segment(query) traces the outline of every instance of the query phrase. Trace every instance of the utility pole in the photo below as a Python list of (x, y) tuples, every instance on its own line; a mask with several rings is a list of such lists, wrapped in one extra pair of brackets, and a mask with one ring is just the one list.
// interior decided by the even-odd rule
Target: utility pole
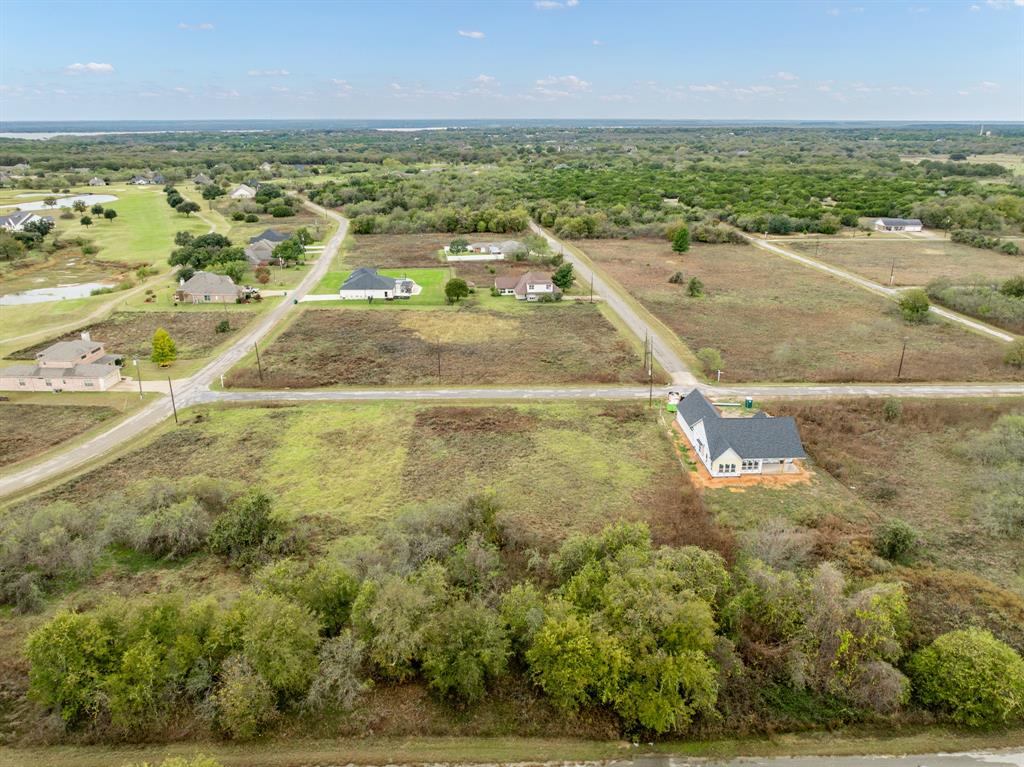
[(179, 425), (178, 415), (177, 412), (171, 379), (168, 375), (168, 383), (175, 423), (177, 425)]
[(590, 279), (590, 303), (593, 303), (593, 291), (594, 277), (593, 272), (591, 272)]
[(142, 380), (141, 371), (139, 365), (139, 358), (133, 358), (139, 390), (140, 401), (143, 397)]
[(905, 356), (905, 354), (907, 343), (907, 339), (908, 338), (904, 337), (897, 375), (897, 380), (900, 379)]
[(263, 382), (263, 373), (258, 348), (258, 344), (254, 342), (254, 347), (256, 355), (256, 359), (258, 367), (259, 374), (259, 378), (261, 383)]
[(441, 340), (442, 339), (438, 338), (437, 345), (437, 377), (439, 386), (441, 383), (441, 371), (442, 359)]
[(892, 262), (889, 283), (890, 288), (893, 284), (894, 280), (895, 258), (893, 256)]

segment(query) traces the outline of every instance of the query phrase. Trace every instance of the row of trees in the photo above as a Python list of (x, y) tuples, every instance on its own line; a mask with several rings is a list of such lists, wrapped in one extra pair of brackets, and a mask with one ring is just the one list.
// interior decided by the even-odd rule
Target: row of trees
[[(329, 558), (288, 557), (303, 546), (273, 515), (269, 498), (256, 492), (241, 496), (205, 481), (180, 488), (165, 482), (139, 488), (116, 515), (112, 539), (159, 557), (179, 558), (201, 550), (251, 574), (251, 587), (231, 603), (163, 598), (59, 614), (31, 634), (27, 646), (32, 694), (72, 726), (91, 725), (111, 734), (138, 734), (188, 710), (231, 738), (255, 737), (282, 718), (350, 710), (369, 686), (420, 679), (440, 698), (461, 706), (476, 704), (505, 676), (523, 673), (557, 708), (567, 713), (589, 709), (613, 711), (628, 734), (679, 733), (722, 716), (743, 718), (764, 699), (761, 690), (788, 690), (826, 711), (893, 713), (912, 703), (966, 725), (1008, 722), (1024, 714), (1024, 662), (1016, 652), (984, 630), (955, 631), (907, 653), (910, 624), (904, 586), (895, 580), (853, 585), (829, 562), (810, 568), (746, 557), (730, 571), (718, 554), (692, 547), (655, 547), (645, 525), (618, 523), (595, 535), (577, 534), (531, 566), (529, 577), (512, 577), (518, 554), (510, 544), (493, 497), (475, 497), (458, 506), (405, 512), (383, 529), (373, 545), (337, 547)], [(5, 561), (6, 569), (26, 568), (31, 552), (45, 540), (55, 560), (54, 517), (37, 521), (38, 509), (19, 527), (7, 526), (4, 540), (22, 556)], [(89, 539), (81, 514), (60, 517)]]

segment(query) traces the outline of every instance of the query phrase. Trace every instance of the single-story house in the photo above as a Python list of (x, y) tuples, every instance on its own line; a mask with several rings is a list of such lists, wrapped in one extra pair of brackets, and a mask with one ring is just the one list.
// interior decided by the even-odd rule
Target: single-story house
[(59, 342), (36, 354), (34, 363), (21, 364), (0, 368), (0, 390), (17, 391), (104, 391), (117, 384), (121, 379), (120, 356), (106, 354), (104, 343), (92, 340), (87, 332), (82, 332), (80, 340)]
[(465, 253), (451, 254), (449, 245), (443, 249), (449, 261), (468, 261), (501, 260), (509, 256), (513, 256), (517, 253), (525, 253), (529, 250), (523, 243), (513, 240), (508, 240), (499, 242), (477, 242), (468, 244)]
[(132, 177), (128, 182), (128, 184), (135, 185), (161, 185), (165, 184), (165, 178), (160, 174), (151, 174), (147, 175), (137, 175)]
[(676, 419), (693, 450), (713, 477), (735, 477), (752, 474), (768, 475), (798, 472), (796, 462), (806, 458), (795, 421), (792, 417), (770, 417), (761, 411), (752, 417), (723, 417), (717, 408), (695, 388), (677, 404)]
[(242, 291), (229, 276), (200, 271), (194, 274), (189, 280), (179, 280), (179, 287), (175, 294), (176, 300), (193, 303), (234, 303), (242, 296)]
[(529, 271), (521, 275), (500, 276), (495, 279), (494, 286), (500, 295), (513, 295), (519, 300), (536, 301), (546, 295), (554, 298), (562, 293), (554, 284), (549, 273)]
[(101, 186), (105, 186), (106, 184), (105, 180), (99, 177), (94, 177), (89, 180), (88, 185), (91, 186), (97, 187)]
[(259, 168), (261, 171), (268, 172), (272, 170), (272, 166), (269, 162), (265, 161), (260, 164)]
[(402, 299), (408, 299), (420, 293), (423, 288), (409, 278), (396, 278), (379, 275), (377, 268), (363, 267), (355, 270), (351, 273), (342, 285), (339, 291), (339, 297), (343, 300), (371, 300), (375, 298), (380, 298), (385, 300)]
[(250, 238), (248, 243), (253, 244), (262, 241), (267, 241), (276, 245), (287, 240), (291, 239), (292, 235), (272, 229), (266, 229), (261, 233)]
[(240, 184), (228, 194), (233, 199), (253, 199), (256, 195), (256, 189), (246, 184)]
[(212, 184), (213, 180), (209, 177), (203, 173), (199, 173), (192, 179), (194, 184), (200, 186), (204, 186)]
[(268, 264), (273, 260), (273, 251), (277, 244), (267, 240), (259, 240), (250, 244), (245, 248), (244, 252), (247, 259), (252, 266), (258, 266)]
[(874, 227), (876, 231), (897, 232), (905, 231), (910, 232), (921, 232), (923, 228), (922, 220), (916, 219), (889, 218), (883, 217), (875, 220)]
[(35, 221), (42, 220), (54, 223), (53, 216), (41, 216), (31, 211), (16, 211), (16, 212), (0, 217), (0, 229), (10, 232), (14, 232), (23, 231), (27, 225)]
[(161, 174), (157, 173), (152, 176), (149, 182), (154, 185), (165, 185), (166, 181), (165, 177)]

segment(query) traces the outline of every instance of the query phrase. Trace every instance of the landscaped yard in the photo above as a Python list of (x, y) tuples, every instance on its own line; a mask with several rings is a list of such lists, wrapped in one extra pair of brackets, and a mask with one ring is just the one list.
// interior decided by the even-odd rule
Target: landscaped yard
[(938, 277), (947, 277), (956, 283), (977, 276), (997, 283), (1024, 271), (1024, 259), (1000, 253), (943, 240), (880, 239), (872, 238), (844, 238), (786, 242), (784, 246), (797, 253), (837, 266), (885, 285), (890, 285), (890, 272), (893, 276), (892, 285), (923, 285)]
[[(454, 385), (464, 386), (509, 384), (538, 385), (629, 382), (646, 382), (642, 362), (633, 346), (616, 332), (597, 305), (581, 304), (524, 305), (509, 298), (501, 309), (467, 306), (409, 312), (362, 311), (348, 308), (305, 308), (274, 341), (260, 349), (263, 377), (261, 383), (255, 359), (247, 360), (227, 376), (228, 386), (280, 388), (285, 387)], [(438, 357), (442, 373), (438, 378)]]
[[(379, 273), (384, 276), (395, 277), (408, 277), (417, 283), (422, 289), (421, 293), (408, 299), (389, 301), (377, 300), (372, 303), (373, 307), (384, 306), (400, 307), (413, 305), (420, 306), (440, 306), (446, 304), (444, 289), (446, 283), (452, 276), (452, 269), (445, 267), (438, 268), (406, 268), (380, 269)], [(341, 286), (351, 273), (351, 270), (328, 272), (312, 292), (318, 294), (337, 294)], [(349, 300), (343, 303), (355, 306), (372, 305), (366, 301)]]
[[(697, 244), (683, 256), (673, 253), (667, 240), (639, 240), (592, 240), (576, 243), (634, 297), (676, 333), (694, 351), (707, 347), (718, 349), (724, 358), (723, 382), (756, 381), (893, 381), (897, 376), (904, 337), (907, 341), (901, 380), (932, 381), (1024, 380), (1024, 371), (1004, 364), (1005, 345), (939, 320), (917, 325), (904, 322), (895, 303), (832, 277), (749, 246)], [(704, 282), (705, 296), (689, 298), (685, 284), (670, 284), (668, 279), (677, 271)]]

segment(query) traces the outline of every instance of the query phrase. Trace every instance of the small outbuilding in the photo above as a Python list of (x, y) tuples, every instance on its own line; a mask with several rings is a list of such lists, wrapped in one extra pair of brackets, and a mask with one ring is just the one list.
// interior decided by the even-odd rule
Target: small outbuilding
[(919, 232), (923, 230), (923, 223), (918, 219), (889, 218), (883, 217), (875, 220), (874, 227), (876, 231), (895, 232)]

